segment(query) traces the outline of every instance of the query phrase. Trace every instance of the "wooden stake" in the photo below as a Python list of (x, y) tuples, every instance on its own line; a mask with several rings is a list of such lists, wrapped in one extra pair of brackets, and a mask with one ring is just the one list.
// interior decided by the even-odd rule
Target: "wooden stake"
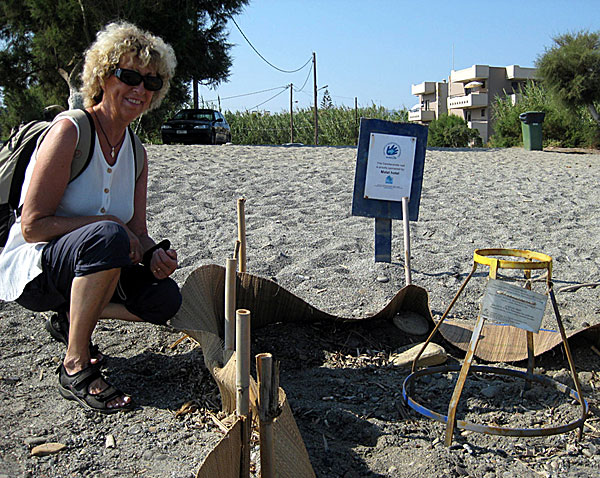
[(250, 451), (251, 421), (249, 406), (250, 359), (250, 311), (243, 309), (239, 309), (236, 313), (236, 394), (236, 415), (242, 419), (242, 448), (240, 470), (240, 478), (249, 478), (250, 474)]
[(259, 392), (259, 420), (260, 442), (261, 474), (261, 478), (274, 478), (276, 475), (275, 471), (273, 435), (273, 419), (278, 415), (278, 388), (278, 377), (279, 373), (277, 364), (273, 364), (272, 354), (264, 353), (256, 355), (256, 362)]
[(235, 349), (235, 338), (236, 304), (236, 271), (237, 263), (236, 259), (227, 259), (226, 265), (225, 286), (225, 333), (224, 356), (224, 364), (228, 361), (232, 353)]
[(245, 213), (245, 198), (239, 198), (237, 202), (238, 226), (238, 240), (240, 244), (239, 251), (238, 262), (238, 272), (246, 272), (246, 236)]
[(403, 222), (404, 230), (404, 244), (405, 266), (405, 284), (408, 285), (412, 284), (410, 258), (411, 260), (410, 247), (410, 239), (409, 216), (409, 212), (408, 207), (409, 197), (403, 197), (402, 200)]

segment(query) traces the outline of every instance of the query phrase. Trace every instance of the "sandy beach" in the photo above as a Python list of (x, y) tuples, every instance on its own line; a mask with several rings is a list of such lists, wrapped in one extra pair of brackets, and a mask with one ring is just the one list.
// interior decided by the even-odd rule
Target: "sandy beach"
[[(351, 206), (356, 156), (355, 148), (230, 146), (212, 149), (201, 146), (149, 146), (152, 168), (150, 183), (149, 220), (153, 237), (169, 237), (183, 257), (175, 279), (181, 282), (199, 265), (214, 263), (222, 265), (232, 255), (237, 234), (236, 200), (245, 197), (249, 273), (276, 279), (279, 284), (319, 308), (341, 317), (366, 316), (382, 309), (404, 283), (402, 223), (393, 221), (392, 264), (374, 263), (374, 219), (351, 216)], [(552, 256), (555, 287), (598, 280), (600, 276), (600, 254), (593, 239), (600, 236), (600, 208), (595, 193), (600, 177), (600, 155), (554, 153), (516, 149), (499, 150), (427, 150), (419, 220), (411, 223), (413, 283), (428, 290), (433, 315), (442, 312), (471, 268), (474, 249), (496, 247), (534, 250)], [(582, 304), (597, 297), (597, 290), (581, 290), (577, 294), (577, 305), (565, 300), (562, 311), (567, 328), (598, 321), (598, 310)], [(385, 284), (375, 280), (382, 274), (391, 279)]]
[[(319, 309), (339, 317), (360, 318), (373, 315), (384, 308), (405, 283), (402, 223), (393, 221), (392, 263), (374, 263), (374, 220), (350, 215), (357, 150), (352, 147), (147, 145), (150, 167), (147, 222), (154, 240), (169, 239), (178, 252), (181, 264), (174, 277), (180, 285), (201, 265), (224, 263), (233, 253), (237, 236), (236, 202), (245, 197), (248, 272), (272, 280)], [(209, 414), (219, 414), (219, 393), (203, 363), (201, 350), (188, 340), (170, 349), (181, 333), (170, 328), (103, 322), (93, 337), (109, 358), (107, 376), (142, 405), (133, 413), (104, 417), (93, 416), (58, 396), (54, 371), (64, 350), (44, 331), (42, 318), (15, 305), (0, 303), (0, 477), (194, 477), (201, 461), (222, 435)], [(600, 205), (597, 192), (600, 181), (600, 155), (515, 149), (428, 149), (426, 156), (419, 220), (411, 223), (412, 282), (428, 291), (432, 317), (440, 316), (471, 269), (475, 248), (516, 248), (546, 253), (553, 258), (553, 279), (565, 328), (572, 330), (600, 323), (598, 289), (586, 286), (574, 292), (560, 292), (560, 287), (600, 281)], [(293, 355), (294, 344), (308, 356), (301, 367), (293, 368), (291, 357), (282, 357), (281, 387), (285, 388), (317, 476), (326, 478), (448, 476), (494, 477), (595, 476), (600, 462), (600, 426), (594, 416), (582, 442), (575, 442), (574, 432), (550, 437), (513, 439), (476, 434), (459, 435), (456, 447), (443, 447), (443, 426), (402, 408), (399, 392), (407, 371), (352, 365), (344, 372), (331, 357), (337, 353), (347, 357), (391, 352), (389, 344), (378, 348), (372, 343), (322, 343), (318, 336), (306, 335), (307, 347), (289, 342), (288, 328), (258, 331), (255, 344)], [(593, 411), (597, 410), (600, 360), (588, 343), (575, 347), (575, 359)], [(475, 320), (488, 271), (479, 273), (453, 310), (453, 316)], [(554, 351), (541, 358), (538, 366), (564, 377), (566, 364), (562, 353)], [(31, 446), (52, 440), (68, 445), (61, 453), (45, 457), (30, 457)], [(322, 397), (361, 396), (360, 403), (334, 407)], [(198, 410), (181, 418), (173, 413), (187, 401), (195, 401)], [(548, 307), (543, 326), (556, 327)], [(107, 436), (115, 438), (115, 446), (107, 446)], [(450, 347), (455, 361), (463, 357)], [(310, 347), (323, 352), (312, 357)]]

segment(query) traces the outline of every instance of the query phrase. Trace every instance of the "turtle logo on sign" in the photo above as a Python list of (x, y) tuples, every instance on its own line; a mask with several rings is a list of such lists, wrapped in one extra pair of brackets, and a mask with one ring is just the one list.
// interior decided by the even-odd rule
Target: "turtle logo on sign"
[(396, 159), (400, 156), (401, 152), (400, 146), (396, 143), (394, 142), (386, 144), (384, 151), (386, 158), (391, 159)]

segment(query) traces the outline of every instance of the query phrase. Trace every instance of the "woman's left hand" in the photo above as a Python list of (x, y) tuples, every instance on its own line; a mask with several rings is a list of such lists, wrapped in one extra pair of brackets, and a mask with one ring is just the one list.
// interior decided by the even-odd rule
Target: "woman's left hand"
[(177, 261), (177, 255), (176, 251), (172, 249), (166, 250), (159, 248), (153, 254), (150, 265), (150, 268), (154, 276), (158, 279), (164, 279), (170, 276), (176, 269), (178, 264)]

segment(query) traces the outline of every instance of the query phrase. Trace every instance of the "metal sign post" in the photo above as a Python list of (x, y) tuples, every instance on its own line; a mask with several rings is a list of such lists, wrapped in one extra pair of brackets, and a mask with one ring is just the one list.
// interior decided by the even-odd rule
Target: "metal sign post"
[(427, 127), (422, 125), (361, 118), (352, 208), (352, 215), (375, 218), (375, 262), (391, 262), (392, 219), (396, 219), (404, 221), (405, 247), (405, 267), (407, 271), (406, 284), (410, 283), (410, 255), (409, 220), (417, 221), (420, 202), (427, 138)]

